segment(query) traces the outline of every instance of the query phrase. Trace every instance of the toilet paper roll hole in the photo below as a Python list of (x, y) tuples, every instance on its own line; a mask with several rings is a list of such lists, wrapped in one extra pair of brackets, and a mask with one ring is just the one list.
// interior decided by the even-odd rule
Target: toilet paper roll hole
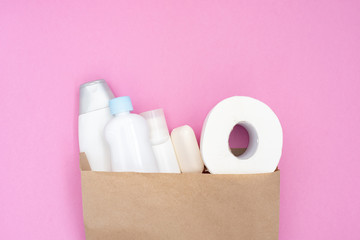
[(255, 153), (258, 146), (258, 137), (257, 133), (255, 129), (250, 123), (245, 122), (241, 122), (237, 124), (233, 127), (233, 128), (229, 135), (229, 148), (233, 155), (237, 157), (241, 160), (245, 160), (251, 157)]

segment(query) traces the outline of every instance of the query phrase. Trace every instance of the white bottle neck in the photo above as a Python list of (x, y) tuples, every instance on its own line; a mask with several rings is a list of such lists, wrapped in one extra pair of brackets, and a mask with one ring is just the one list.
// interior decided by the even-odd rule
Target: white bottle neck
[(127, 115), (131, 114), (130, 113), (129, 110), (128, 112), (124, 112), (118, 113), (113, 116), (117, 117)]

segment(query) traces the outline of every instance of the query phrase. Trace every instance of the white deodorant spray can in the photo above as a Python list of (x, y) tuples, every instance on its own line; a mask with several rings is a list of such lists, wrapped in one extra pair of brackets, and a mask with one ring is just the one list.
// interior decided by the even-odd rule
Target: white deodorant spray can
[(105, 80), (97, 80), (95, 81), (85, 83), (80, 86), (79, 119), (78, 123), (79, 133), (79, 144), (80, 152), (85, 152), (92, 171), (111, 171), (111, 163), (109, 147), (104, 136), (104, 128), (108, 122), (108, 121), (112, 119), (112, 115), (109, 108), (109, 100), (115, 97)]

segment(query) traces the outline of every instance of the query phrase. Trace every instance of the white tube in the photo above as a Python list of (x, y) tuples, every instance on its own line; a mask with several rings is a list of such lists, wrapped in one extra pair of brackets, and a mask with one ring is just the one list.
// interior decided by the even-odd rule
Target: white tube
[(78, 126), (79, 144), (80, 152), (85, 152), (92, 171), (111, 171), (110, 151), (108, 145), (105, 140), (103, 132), (105, 126), (112, 117), (109, 107), (109, 100), (113, 98), (114, 96), (107, 84), (104, 80), (98, 80), (86, 83), (85, 83), (80, 86), (80, 96)]

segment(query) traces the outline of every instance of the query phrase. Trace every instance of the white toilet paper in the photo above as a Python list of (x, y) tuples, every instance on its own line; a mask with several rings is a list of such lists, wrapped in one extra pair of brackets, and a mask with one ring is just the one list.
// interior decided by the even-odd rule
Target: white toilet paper
[[(239, 174), (262, 173), (273, 172), (276, 168), (281, 157), (283, 140), (281, 123), (273, 111), (265, 104), (258, 100), (249, 97), (239, 96), (235, 96), (226, 99), (217, 104), (209, 113), (206, 118), (202, 129), (200, 149), (204, 162), (210, 173), (221, 174)], [(249, 134), (249, 142), (247, 150), (241, 155), (237, 157), (231, 153), (229, 145), (229, 137), (233, 127), (238, 124), (246, 128)]]

